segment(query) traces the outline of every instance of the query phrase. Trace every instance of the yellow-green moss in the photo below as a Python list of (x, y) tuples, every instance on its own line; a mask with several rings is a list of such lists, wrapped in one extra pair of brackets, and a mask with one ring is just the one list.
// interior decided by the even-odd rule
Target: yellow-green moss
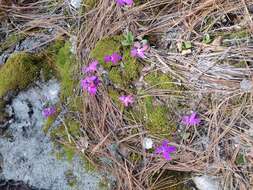
[(115, 104), (119, 107), (122, 105), (120, 101), (119, 100), (120, 95), (118, 91), (117, 90), (112, 88), (113, 87), (109, 87), (108, 90), (108, 94)]
[(166, 74), (159, 72), (155, 72), (157, 71), (153, 72), (145, 76), (144, 79), (150, 86), (154, 86), (154, 88), (165, 89), (175, 89), (176, 87), (173, 83), (172, 78), (168, 75), (170, 74)]
[(27, 87), (30, 83), (39, 78), (40, 72), (43, 62), (41, 58), (32, 55), (27, 53), (16, 53), (11, 56), (10, 56), (6, 63), (1, 67), (0, 74), (0, 98), (2, 98), (8, 91), (15, 90), (21, 90)]
[(109, 78), (112, 82), (114, 84), (122, 88), (125, 86), (125, 82), (123, 78), (122, 79), (122, 75), (120, 69), (121, 68), (116, 67), (112, 67), (114, 68), (110, 68), (112, 69), (110, 70), (108, 76), (109, 74)]
[(96, 169), (96, 166), (85, 157), (82, 155), (81, 156), (84, 166), (85, 170), (88, 171), (92, 172), (96, 171), (97, 167)]
[[(131, 57), (130, 52), (130, 48), (122, 47), (122, 40), (124, 39), (122, 35), (119, 36), (107, 37), (99, 41), (91, 52), (90, 57), (94, 59), (97, 59), (102, 66), (107, 70), (109, 74), (109, 78), (115, 86), (127, 90), (125, 91), (129, 91), (133, 92), (133, 89), (131, 89), (131, 84), (138, 78), (140, 70), (140, 65), (135, 58)], [(104, 58), (106, 55), (110, 55), (115, 52), (116, 52), (122, 55), (122, 64), (114, 66), (113, 67), (111, 63), (106, 63), (104, 62)]]
[(146, 128), (150, 134), (158, 136), (164, 138), (170, 138), (172, 132), (173, 133), (174, 132), (176, 128), (176, 124), (172, 121), (171, 113), (169, 109), (165, 105), (155, 104), (154, 99), (153, 97), (149, 96), (150, 97), (146, 97), (141, 100), (140, 101), (138, 105), (139, 112), (143, 113), (137, 116), (142, 115), (143, 117), (145, 129)]
[(76, 186), (77, 182), (77, 178), (74, 174), (72, 170), (67, 170), (65, 173), (65, 177), (67, 182), (70, 187), (72, 187)]
[(69, 97), (72, 96), (73, 92), (74, 86), (77, 81), (74, 80), (73, 75), (73, 66), (75, 62), (75, 61), (70, 51), (70, 43), (66, 42), (62, 48), (60, 48), (56, 56), (56, 60), (55, 61), (61, 84), (61, 99), (64, 100)]
[(224, 32), (223, 34), (224, 38), (231, 39), (238, 39), (245, 38), (250, 36), (250, 33), (245, 29), (240, 29), (242, 30), (234, 31)]
[(94, 8), (98, 1), (99, 0), (84, 0), (84, 2), (86, 6), (86, 8), (85, 6), (86, 10), (90, 10), (90, 9)]
[(130, 49), (124, 49), (123, 53), (124, 53), (123, 57), (123, 61), (124, 65), (123, 74), (122, 76), (125, 81), (127, 81), (127, 83), (131, 83), (131, 82), (136, 80), (138, 78), (141, 67), (140, 65), (135, 58), (131, 57), (130, 53)]
[(51, 126), (54, 122), (55, 120), (55, 116), (51, 116), (47, 118), (46, 122), (45, 122), (43, 127), (43, 131), (45, 134), (48, 133), (49, 130)]

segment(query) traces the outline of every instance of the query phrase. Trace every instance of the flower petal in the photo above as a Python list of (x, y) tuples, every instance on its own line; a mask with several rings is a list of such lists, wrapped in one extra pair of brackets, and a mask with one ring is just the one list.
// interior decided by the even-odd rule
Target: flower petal
[(171, 157), (169, 153), (167, 152), (163, 152), (163, 157), (167, 160), (171, 160)]

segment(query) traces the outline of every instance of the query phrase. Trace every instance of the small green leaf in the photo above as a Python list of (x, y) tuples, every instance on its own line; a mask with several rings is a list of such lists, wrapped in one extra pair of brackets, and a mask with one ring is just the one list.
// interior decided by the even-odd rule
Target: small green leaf
[(206, 44), (210, 44), (212, 41), (211, 36), (209, 34), (205, 34), (203, 38), (203, 41), (202, 42)]
[(239, 153), (236, 158), (235, 162), (237, 165), (241, 165), (245, 164), (245, 156), (244, 155)]
[(122, 41), (122, 45), (125, 46), (131, 46), (132, 45), (134, 41), (134, 37), (132, 33), (133, 32), (129, 32), (126, 34), (124, 34), (124, 38), (126, 38)]
[(193, 48), (192, 47), (192, 45), (190, 41), (186, 41), (182, 43), (182, 49), (186, 49), (185, 50)]

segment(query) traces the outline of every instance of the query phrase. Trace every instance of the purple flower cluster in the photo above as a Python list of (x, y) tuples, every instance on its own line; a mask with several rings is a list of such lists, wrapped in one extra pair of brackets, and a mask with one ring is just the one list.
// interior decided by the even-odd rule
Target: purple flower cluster
[(47, 118), (55, 114), (56, 112), (56, 108), (52, 106), (50, 107), (44, 108), (42, 112), (42, 115)]
[(99, 65), (99, 62), (97, 60), (93, 60), (87, 67), (83, 67), (82, 70), (82, 72), (87, 75), (84, 79), (81, 80), (81, 85), (82, 89), (87, 91), (90, 95), (95, 95), (97, 93), (97, 89), (100, 83), (100, 82), (99, 78), (95, 75), (95, 71), (96, 73)]
[(172, 159), (170, 155), (171, 153), (176, 151), (176, 147), (174, 146), (169, 146), (169, 144), (168, 140), (164, 140), (163, 139), (162, 144), (163, 145), (156, 147), (155, 152), (155, 154), (162, 154), (162, 155), (166, 160), (170, 160)]
[(100, 83), (100, 81), (97, 76), (93, 75), (94, 76), (88, 76), (81, 81), (81, 85), (84, 90), (89, 91), (87, 92), (91, 95), (95, 95), (97, 92), (97, 88)]
[(116, 0), (117, 5), (122, 6), (128, 6), (126, 5), (131, 6), (133, 4), (133, 0)]
[(120, 96), (119, 99), (125, 107), (127, 107), (134, 103), (134, 99), (132, 95), (127, 95), (129, 96)]
[(87, 67), (84, 67), (83, 66), (82, 71), (84, 74), (96, 72), (99, 64), (100, 63), (96, 60), (92, 61)]
[(136, 42), (134, 45), (134, 46), (131, 50), (131, 56), (134, 57), (145, 58), (145, 51), (150, 47), (146, 44), (141, 44), (140, 42)]
[(182, 118), (182, 122), (184, 125), (191, 126), (195, 126), (199, 125), (201, 120), (197, 114), (196, 112), (192, 112), (192, 114), (183, 116)]
[(105, 63), (109, 63), (110, 62), (114, 65), (115, 65), (121, 61), (122, 60), (122, 56), (121, 56), (117, 53), (115, 52), (110, 55), (106, 55), (104, 58)]

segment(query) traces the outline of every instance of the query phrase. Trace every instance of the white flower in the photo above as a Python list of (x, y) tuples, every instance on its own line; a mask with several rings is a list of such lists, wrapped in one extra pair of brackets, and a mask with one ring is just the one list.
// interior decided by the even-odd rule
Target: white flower
[(143, 140), (143, 147), (146, 149), (151, 149), (153, 146), (153, 140), (150, 138), (146, 138), (146, 136)]
[(80, 8), (81, 2), (81, 0), (71, 0), (71, 5), (75, 8), (77, 9)]

